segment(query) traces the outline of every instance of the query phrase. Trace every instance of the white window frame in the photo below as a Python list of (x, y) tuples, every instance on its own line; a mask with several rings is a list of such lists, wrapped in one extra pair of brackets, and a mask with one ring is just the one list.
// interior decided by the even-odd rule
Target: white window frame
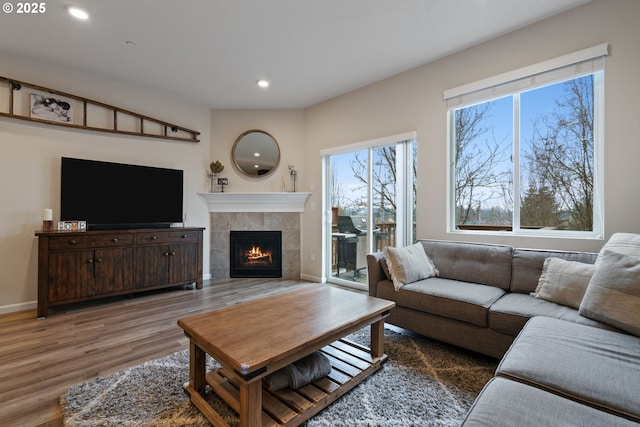
[[(396, 243), (399, 247), (411, 244), (414, 238), (413, 233), (413, 195), (411, 190), (413, 181), (412, 169), (413, 165), (413, 150), (405, 148), (411, 145), (401, 143), (409, 140), (411, 144), (417, 142), (417, 135), (415, 131), (388, 136), (327, 149), (321, 150), (323, 191), (322, 196), (323, 213), (322, 230), (322, 250), (323, 256), (322, 260), (323, 282), (329, 280), (334, 283), (355, 287), (354, 282), (338, 278), (332, 277), (331, 266), (327, 261), (331, 259), (331, 223), (332, 219), (331, 204), (327, 192), (330, 185), (330, 156), (333, 155), (353, 152), (364, 149), (368, 149), (368, 165), (369, 183), (372, 179), (372, 150), (376, 148), (395, 144), (396, 150), (396, 170), (397, 174), (396, 189), (396, 204), (398, 208), (396, 214)], [(372, 188), (369, 184), (368, 189), (367, 219), (368, 223), (373, 223)], [(369, 252), (373, 251), (374, 241), (370, 232), (367, 238), (367, 247)]]
[[(447, 102), (447, 192), (448, 196), (447, 211), (447, 232), (458, 234), (501, 234), (542, 237), (604, 239), (604, 57), (608, 55), (608, 44), (605, 43), (512, 71), (443, 91), (443, 100)], [(519, 93), (580, 77), (593, 74), (594, 112), (594, 186), (593, 227), (592, 231), (556, 230), (533, 230), (520, 228), (519, 207), (520, 186), (519, 177), (519, 149), (520, 145), (519, 114)], [(455, 125), (454, 116), (457, 109), (491, 101), (509, 95), (514, 95), (514, 102), (518, 116), (514, 115), (514, 150), (513, 154), (514, 164), (514, 206), (512, 231), (456, 230), (455, 215), (455, 185), (454, 145)]]

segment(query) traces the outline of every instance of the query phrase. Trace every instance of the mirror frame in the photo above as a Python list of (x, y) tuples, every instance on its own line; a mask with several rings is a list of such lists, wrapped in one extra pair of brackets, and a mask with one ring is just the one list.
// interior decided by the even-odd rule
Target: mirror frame
[[(232, 162), (237, 171), (238, 171), (245, 176), (253, 178), (262, 178), (271, 175), (278, 167), (280, 162), (281, 152), (278, 142), (271, 134), (263, 130), (256, 129), (252, 129), (244, 132), (238, 136), (233, 145), (231, 153)], [(272, 140), (277, 150), (277, 156), (273, 165), (268, 171), (262, 174), (251, 173), (243, 169), (238, 163), (236, 153), (243, 139), (248, 135), (252, 134), (254, 133), (259, 133), (265, 135)]]

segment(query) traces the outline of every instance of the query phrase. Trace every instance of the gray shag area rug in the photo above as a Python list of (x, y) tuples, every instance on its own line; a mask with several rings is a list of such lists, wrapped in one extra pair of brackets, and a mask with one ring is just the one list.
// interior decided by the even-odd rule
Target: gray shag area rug
[[(458, 426), (485, 383), (492, 377), (497, 365), (497, 360), (488, 358), (420, 337), (412, 337), (385, 328), (385, 351), (390, 358), (384, 367), (303, 425), (308, 427), (321, 426)], [(210, 426), (209, 422), (190, 403), (181, 386), (188, 381), (188, 351), (184, 350), (119, 372), (71, 387), (61, 399), (65, 427), (125, 426)], [(231, 426), (239, 425), (237, 415), (221, 400), (209, 391), (207, 399)], [(368, 346), (368, 328), (346, 337), (353, 341)], [(212, 369), (220, 365), (208, 357), (207, 365)]]

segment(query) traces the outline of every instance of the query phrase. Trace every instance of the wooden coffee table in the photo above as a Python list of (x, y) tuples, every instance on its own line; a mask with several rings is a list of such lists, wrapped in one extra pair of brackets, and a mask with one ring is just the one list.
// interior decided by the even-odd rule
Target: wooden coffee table
[[(203, 397), (207, 383), (239, 415), (241, 427), (280, 425), (296, 426), (304, 422), (351, 389), (380, 368), (387, 358), (383, 350), (384, 319), (395, 305), (393, 302), (325, 285), (313, 285), (301, 289), (232, 306), (182, 319), (178, 323), (190, 340), (190, 370), (189, 383), (184, 386), (191, 401), (214, 426), (228, 425)], [(331, 360), (332, 372), (327, 377), (296, 390), (288, 389), (272, 392), (261, 386), (263, 377), (320, 349)], [(342, 337), (371, 324), (370, 348), (347, 341)], [(206, 353), (222, 365), (220, 369), (207, 373), (205, 367)]]

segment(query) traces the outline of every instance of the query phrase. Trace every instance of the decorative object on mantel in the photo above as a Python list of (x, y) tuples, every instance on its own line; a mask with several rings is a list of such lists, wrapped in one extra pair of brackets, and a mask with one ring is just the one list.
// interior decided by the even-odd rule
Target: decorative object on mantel
[(224, 186), (227, 185), (228, 185), (228, 178), (217, 178), (217, 184), (221, 186), (221, 192), (225, 193), (224, 192)]
[(217, 161), (211, 163), (210, 166), (211, 172), (214, 174), (218, 174), (222, 173), (224, 169), (224, 166), (219, 160), (215, 160)]
[[(0, 116), (34, 122), (94, 131), (171, 140), (193, 142), (200, 142), (197, 138), (200, 132), (143, 115), (97, 101), (45, 87), (0, 76), (0, 82), (5, 82), (9, 90), (0, 92), (8, 94), (8, 112), (0, 111)], [(101, 126), (89, 123), (102, 119), (107, 114), (111, 114), (110, 125)], [(23, 87), (31, 89), (37, 93), (19, 93)], [(29, 111), (15, 112), (16, 107), (28, 108)], [(132, 129), (137, 130), (124, 130), (127, 125)]]
[(292, 192), (296, 192), (296, 180), (297, 172), (294, 165), (289, 165), (288, 167), (291, 178), (292, 184)]
[(211, 172), (207, 174), (207, 175), (210, 180), (210, 192), (214, 193), (215, 184), (222, 186), (222, 192), (224, 192), (224, 185), (228, 185), (228, 178), (217, 178), (222, 173), (224, 169), (224, 165), (218, 160), (215, 161), (210, 163), (210, 168)]

